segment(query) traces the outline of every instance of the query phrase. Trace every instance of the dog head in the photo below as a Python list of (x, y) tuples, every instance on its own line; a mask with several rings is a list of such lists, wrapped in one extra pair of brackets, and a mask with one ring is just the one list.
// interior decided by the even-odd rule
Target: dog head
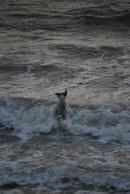
[(60, 98), (62, 96), (65, 98), (67, 95), (67, 88), (64, 92), (60, 93), (55, 93), (58, 98)]

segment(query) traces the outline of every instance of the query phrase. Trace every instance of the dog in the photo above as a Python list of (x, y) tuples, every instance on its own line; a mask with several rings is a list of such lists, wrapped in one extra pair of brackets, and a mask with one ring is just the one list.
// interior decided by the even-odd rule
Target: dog
[(66, 104), (65, 100), (67, 95), (67, 88), (64, 92), (60, 93), (55, 93), (55, 94), (58, 98), (58, 104), (57, 102), (56, 113), (55, 111), (57, 119), (65, 119), (66, 117)]

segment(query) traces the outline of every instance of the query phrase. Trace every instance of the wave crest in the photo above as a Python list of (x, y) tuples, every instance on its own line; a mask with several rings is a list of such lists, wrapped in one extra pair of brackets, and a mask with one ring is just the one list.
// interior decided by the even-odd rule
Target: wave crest
[(54, 114), (55, 110), (55, 104), (46, 101), (25, 99), (19, 99), (6, 97), (0, 98), (0, 119), (1, 131), (5, 133), (7, 129), (10, 129), (12, 135), (15, 135), (25, 139), (25, 138), (29, 138), (35, 135), (43, 134), (47, 134), (51, 133), (56, 134), (57, 132), (63, 134), (65, 133), (69, 135), (80, 135), (78, 136), (86, 135), (105, 143), (112, 141), (123, 143), (130, 143), (130, 110), (128, 106), (122, 105), (115, 105), (111, 106), (107, 105), (102, 106), (90, 105), (82, 107), (68, 106), (67, 109), (67, 117), (65, 120), (57, 121)]

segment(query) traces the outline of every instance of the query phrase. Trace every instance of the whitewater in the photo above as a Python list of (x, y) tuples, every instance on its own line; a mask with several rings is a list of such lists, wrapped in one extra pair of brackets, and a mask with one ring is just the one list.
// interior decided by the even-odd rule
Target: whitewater
[(1, 157), (0, 164), (0, 186), (5, 193), (7, 188), (13, 190), (13, 192), (20, 192), (17, 188), (21, 187), (24, 192), (27, 192), (28, 188), (31, 188), (31, 192), (50, 192), (55, 191), (56, 193), (65, 191), (75, 193), (79, 190), (79, 193), (83, 193), (85, 189), (91, 192), (95, 190), (100, 193), (105, 192), (129, 193), (130, 187), (129, 159), (130, 149), (130, 106), (122, 104), (106, 105), (89, 105), (81, 107), (73, 105), (67, 105), (67, 116), (65, 120), (58, 121), (55, 116), (56, 103), (50, 101), (31, 99), (21, 98), (1, 97), (0, 102), (0, 129), (1, 149), (0, 153)]
[(98, 140), (105, 143), (114, 141), (126, 144), (130, 144), (130, 107), (127, 105), (114, 104), (113, 106), (107, 105), (100, 106), (98, 105), (91, 105), (80, 107), (71, 106), (67, 105), (67, 115), (65, 120), (60, 120), (58, 121), (55, 114), (56, 104), (49, 102), (40, 100), (9, 98), (11, 97), (4, 97), (0, 99), (0, 120), (1, 126), (6, 133), (6, 127), (8, 132), (10, 132), (10, 134), (15, 135), (23, 139), (29, 138), (36, 135), (41, 134), (39, 133), (46, 134), (50, 134), (57, 131), (64, 134), (65, 133), (69, 135), (90, 136), (90, 137)]
[[(106, 1), (102, 0), (81, 0), (54, 0), (18, 0), (2, 0), (0, 6), (0, 194), (91, 194), (130, 194), (130, 21), (130, 4), (129, 0), (110, 0)], [(55, 115), (55, 111), (57, 104), (56, 92), (63, 92), (66, 88), (68, 92), (66, 99), (66, 118), (58, 120)]]

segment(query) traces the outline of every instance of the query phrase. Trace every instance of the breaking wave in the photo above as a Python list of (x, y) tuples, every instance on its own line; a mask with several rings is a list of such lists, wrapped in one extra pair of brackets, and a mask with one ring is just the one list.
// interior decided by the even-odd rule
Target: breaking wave
[(41, 184), (41, 185), (53, 188), (65, 188), (70, 186), (73, 185), (73, 188), (77, 188), (81, 186), (85, 188), (86, 187), (90, 187), (90, 188), (95, 186), (98, 188), (110, 189), (118, 191), (122, 190), (125, 191), (129, 191), (130, 188), (129, 179), (128, 173), (125, 173), (125, 176), (121, 176), (121, 173), (107, 172), (108, 171), (100, 172), (102, 171), (93, 173), (93, 170), (87, 169), (83, 169), (76, 167), (63, 165), (61, 166), (48, 166), (48, 168), (43, 168), (45, 167), (27, 169), (24, 167), (20, 168), (19, 166), (16, 168), (11, 168), (11, 170), (6, 170), (0, 177), (0, 187), (4, 188), (8, 187), (16, 187), (22, 185), (22, 186), (33, 185), (37, 185)]
[(83, 107), (69, 106), (67, 108), (67, 118), (61, 121), (57, 121), (54, 114), (55, 110), (55, 103), (39, 100), (24, 99), (20, 98), (0, 97), (0, 131), (3, 133), (7, 132), (17, 136), (24, 139), (29, 138), (36, 135), (43, 134), (56, 134), (57, 132), (62, 134), (71, 135), (88, 136), (104, 143), (111, 142), (109, 141), (114, 141), (122, 143), (130, 143), (130, 110), (129, 106), (119, 104), (111, 106), (109, 105), (87, 105)]

